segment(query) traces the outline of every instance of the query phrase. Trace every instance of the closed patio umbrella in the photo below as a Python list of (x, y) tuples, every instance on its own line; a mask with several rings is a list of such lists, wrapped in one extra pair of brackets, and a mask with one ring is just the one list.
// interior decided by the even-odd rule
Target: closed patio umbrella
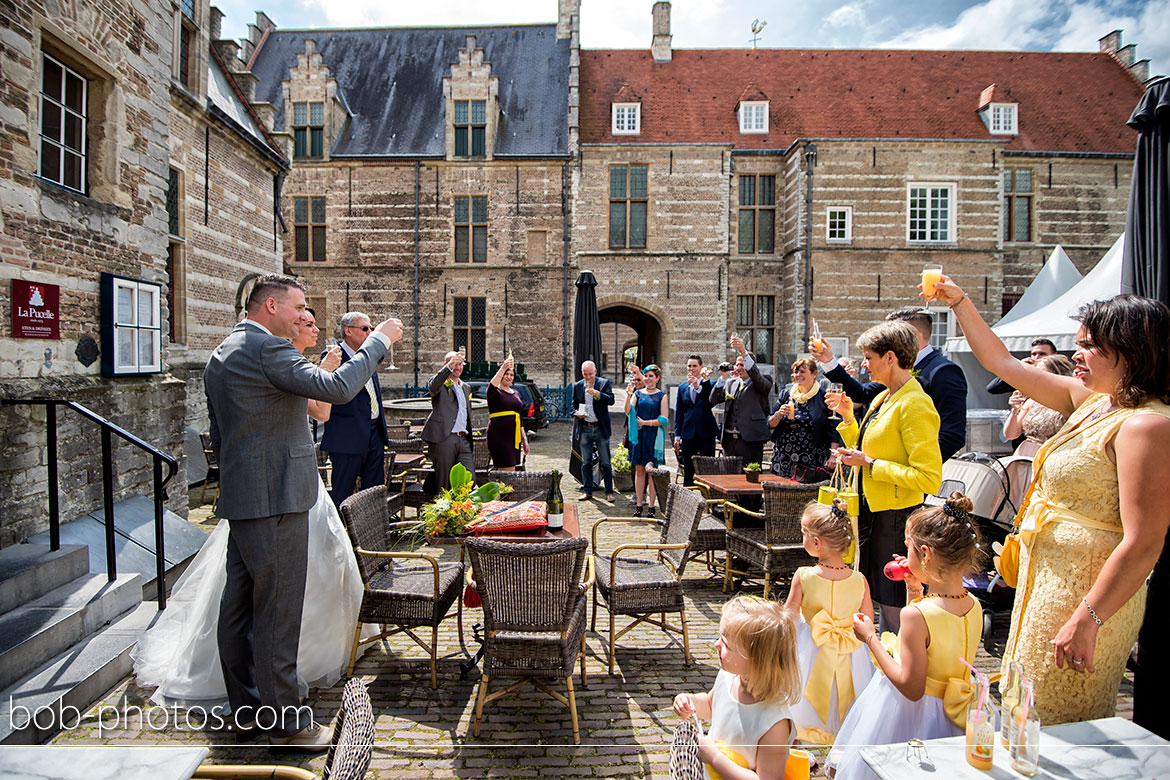
[[(573, 346), (575, 380), (581, 380), (581, 364), (586, 360), (594, 361), (600, 367), (602, 356), (602, 344), (600, 324), (596, 295), (596, 277), (589, 271), (581, 271), (575, 283), (577, 290), (575, 304)], [(579, 481), (583, 482), (579, 444), (579, 426), (574, 425), (570, 470), (571, 475)]]
[[(1127, 217), (1125, 250), (1122, 269), (1122, 291), (1157, 299), (1170, 306), (1170, 77), (1151, 83), (1127, 123), (1139, 132)], [(1149, 582), (1145, 619), (1139, 635), (1134, 682), (1134, 721), (1164, 738), (1170, 739), (1170, 718), (1165, 709), (1166, 697), (1170, 695), (1170, 670), (1165, 663), (1170, 651), (1170, 627), (1166, 619), (1170, 606), (1170, 543), (1164, 541), (1163, 550)]]

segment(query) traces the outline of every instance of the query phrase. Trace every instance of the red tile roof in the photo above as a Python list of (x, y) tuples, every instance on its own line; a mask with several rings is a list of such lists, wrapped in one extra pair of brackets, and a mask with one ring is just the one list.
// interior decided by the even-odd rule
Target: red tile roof
[[(581, 55), (581, 141), (587, 143), (726, 143), (740, 149), (785, 149), (799, 138), (1004, 139), (990, 134), (977, 113), (983, 92), (993, 85), (996, 101), (1018, 103), (1019, 134), (1006, 146), (1012, 150), (1133, 153), (1137, 136), (1125, 124), (1142, 94), (1142, 87), (1114, 57), (1107, 53), (863, 50), (675, 50), (669, 63), (655, 63), (647, 50), (582, 50)], [(770, 100), (768, 134), (740, 134), (735, 113), (737, 104), (749, 89), (762, 90)], [(610, 103), (623, 88), (642, 97), (640, 135), (612, 135)]]

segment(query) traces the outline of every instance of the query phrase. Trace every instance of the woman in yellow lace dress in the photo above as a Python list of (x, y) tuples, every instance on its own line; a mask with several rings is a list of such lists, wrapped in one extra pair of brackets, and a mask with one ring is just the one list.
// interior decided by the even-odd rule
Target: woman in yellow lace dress
[(968, 296), (946, 277), (932, 292), (953, 310), (966, 338), (982, 365), (1037, 402), (1070, 416), (1065, 426), (1036, 453), (1035, 479), (1019, 515), (1021, 549), (1018, 584), (1004, 664), (1016, 659), (1036, 682), (1036, 704), (1043, 723), (1052, 724), (1112, 716), (1121, 678), (1144, 615), (1147, 579), (1158, 557), (1170, 522), (1170, 505), (1155, 495), (1159, 486), (1170, 484), (1170, 458), (1166, 458), (1166, 443), (1170, 441), (1170, 309), (1156, 301), (1126, 294), (1084, 305), (1078, 313), (1074, 378), (1051, 374), (1017, 361), (983, 321)]

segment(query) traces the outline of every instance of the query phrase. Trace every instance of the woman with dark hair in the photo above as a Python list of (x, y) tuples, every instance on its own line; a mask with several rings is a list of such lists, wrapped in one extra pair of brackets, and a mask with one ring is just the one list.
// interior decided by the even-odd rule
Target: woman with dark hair
[(1170, 507), (1152, 493), (1170, 482), (1170, 460), (1165, 453), (1170, 434), (1170, 309), (1155, 300), (1125, 294), (1087, 304), (1078, 311), (1074, 378), (1049, 373), (1015, 360), (980, 316), (969, 296), (945, 276), (935, 287), (935, 299), (949, 304), (977, 358), (985, 368), (1038, 402), (1070, 416), (1067, 424), (1036, 453), (1033, 483), (1016, 518), (1021, 530), (1017, 591), (1003, 664), (1017, 660), (1036, 685), (1036, 704), (1043, 722), (1053, 724), (1112, 716), (1122, 675), (1142, 621), (1146, 594), (1145, 582), (1159, 555), (1170, 524)]
[(805, 483), (816, 483), (828, 479), (831, 473), (826, 469), (831, 444), (840, 441), (829, 418), (830, 412), (826, 404), (827, 381), (817, 379), (818, 365), (812, 358), (801, 358), (792, 364), (792, 383), (780, 391), (776, 407), (767, 423), (773, 430), (773, 447), (772, 468), (773, 473)]
[(873, 399), (859, 428), (854, 415), (853, 403), (844, 392), (829, 394), (827, 403), (843, 417), (838, 430), (846, 446), (836, 450), (842, 464), (860, 467), (859, 568), (870, 584), (874, 599), (881, 607), (882, 628), (896, 633), (900, 625), (900, 612), (906, 601), (906, 585), (884, 578), (882, 567), (896, 555), (906, 556), (905, 523), (910, 514), (922, 504), (926, 493), (935, 494), (941, 486), (942, 463), (938, 440), (940, 419), (932, 401), (910, 372), (919, 351), (915, 328), (903, 321), (885, 321), (864, 332), (858, 341), (870, 379), (887, 387)]

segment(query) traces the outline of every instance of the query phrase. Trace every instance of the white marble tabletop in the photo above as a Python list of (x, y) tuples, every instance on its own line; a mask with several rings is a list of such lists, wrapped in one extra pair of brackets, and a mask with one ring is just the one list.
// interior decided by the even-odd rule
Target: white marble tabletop
[[(1128, 720), (1115, 717), (1041, 728), (1040, 771), (1034, 777), (1055, 780), (1120, 780), (1124, 778), (1170, 778), (1170, 743)], [(1019, 778), (1024, 777), (1011, 768), (1008, 752), (998, 739), (998, 731), (992, 769), (988, 771), (977, 770), (965, 760), (965, 736), (924, 741), (926, 760), (914, 761), (906, 743), (862, 748), (861, 755), (874, 772), (884, 780), (998, 779)]]
[(105, 746), (2, 746), (0, 750), (0, 779), (13, 780), (188, 780), (210, 752), (205, 746), (163, 747)]

